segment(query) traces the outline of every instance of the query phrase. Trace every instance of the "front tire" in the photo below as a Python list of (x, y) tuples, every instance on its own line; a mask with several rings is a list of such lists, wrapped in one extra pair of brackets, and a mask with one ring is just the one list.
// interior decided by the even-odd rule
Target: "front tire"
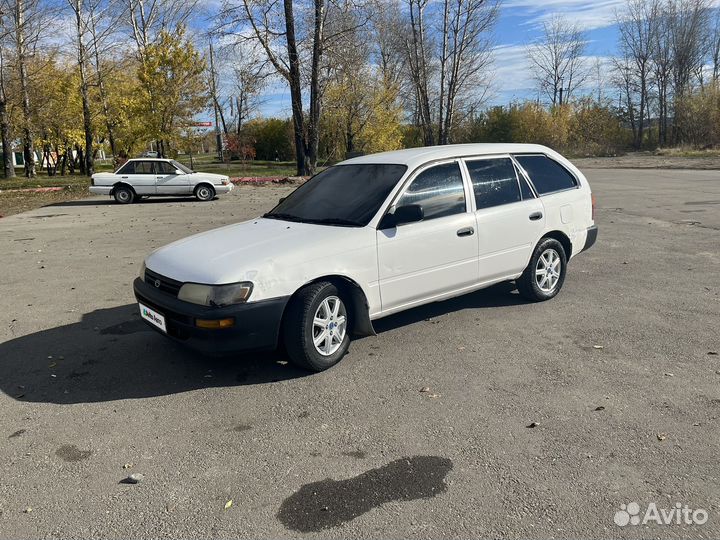
[(551, 299), (559, 293), (563, 285), (566, 273), (567, 261), (565, 250), (559, 241), (553, 238), (543, 238), (536, 247), (529, 263), (522, 275), (516, 282), (518, 290), (522, 296), (531, 301), (537, 302)]
[(126, 186), (119, 186), (114, 189), (113, 194), (116, 202), (120, 204), (130, 204), (134, 201), (136, 196), (134, 191), (130, 188)]
[(212, 200), (215, 196), (215, 191), (213, 187), (205, 184), (201, 184), (195, 188), (194, 194), (198, 201), (203, 201), (203, 202)]
[(350, 342), (350, 323), (348, 306), (341, 291), (330, 282), (319, 282), (307, 286), (300, 290), (289, 306), (283, 324), (283, 339), (289, 358), (298, 366), (317, 372), (323, 371), (338, 363), (347, 352)]

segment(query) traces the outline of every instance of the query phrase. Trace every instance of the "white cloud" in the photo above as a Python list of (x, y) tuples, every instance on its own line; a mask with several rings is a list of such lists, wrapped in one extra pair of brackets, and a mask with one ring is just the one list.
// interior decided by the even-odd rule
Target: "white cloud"
[(522, 10), (523, 14), (528, 16), (527, 24), (538, 25), (554, 15), (559, 14), (564, 16), (576, 23), (584, 29), (589, 30), (610, 26), (615, 22), (616, 12), (626, 6), (626, 0), (600, 0), (596, 1), (580, 0), (547, 0), (540, 2), (536, 0), (508, 0), (502, 4), (504, 9), (511, 9)]
[[(528, 58), (526, 45), (519, 44), (503, 45), (494, 47), (494, 86), (498, 94), (493, 102), (499, 104), (504, 104), (514, 99), (534, 99), (538, 97), (534, 77), (533, 66)], [(609, 79), (610, 61), (609, 57), (588, 55), (583, 58), (590, 74), (581, 92), (586, 93), (597, 91), (598, 79), (595, 68), (596, 60), (599, 59), (601, 64), (600, 84), (606, 87), (606, 93)]]

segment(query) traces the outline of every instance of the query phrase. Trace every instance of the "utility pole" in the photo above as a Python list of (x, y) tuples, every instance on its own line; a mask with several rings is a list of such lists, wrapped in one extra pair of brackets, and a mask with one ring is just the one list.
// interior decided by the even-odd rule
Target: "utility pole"
[(220, 129), (220, 121), (218, 107), (216, 80), (216, 75), (214, 65), (214, 57), (212, 39), (210, 36), (209, 46), (210, 62), (211, 90), (215, 119), (215, 128), (218, 157), (220, 161), (224, 161), (222, 133)]

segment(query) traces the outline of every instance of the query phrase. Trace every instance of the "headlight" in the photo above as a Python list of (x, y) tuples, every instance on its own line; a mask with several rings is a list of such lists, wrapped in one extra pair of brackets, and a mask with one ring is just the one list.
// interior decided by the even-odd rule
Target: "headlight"
[(252, 293), (253, 285), (251, 282), (242, 282), (238, 283), (225, 285), (207, 285), (191, 283), (187, 283), (182, 286), (178, 294), (178, 299), (188, 302), (201, 305), (219, 307), (242, 303), (246, 302)]
[(139, 276), (142, 281), (145, 281), (146, 265), (144, 261), (143, 261), (141, 265), (140, 270)]

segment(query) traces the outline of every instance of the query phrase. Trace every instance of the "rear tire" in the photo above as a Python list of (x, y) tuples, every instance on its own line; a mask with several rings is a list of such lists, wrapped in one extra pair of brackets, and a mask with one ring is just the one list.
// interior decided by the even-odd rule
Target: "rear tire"
[(194, 194), (198, 201), (203, 201), (203, 202), (212, 200), (215, 196), (215, 191), (213, 187), (206, 184), (201, 184), (195, 188)]
[(556, 296), (560, 291), (563, 285), (566, 273), (567, 264), (566, 253), (561, 243), (555, 239), (545, 237), (539, 242), (535, 249), (528, 265), (520, 278), (516, 280), (517, 288), (521, 295), (527, 299), (536, 302), (548, 300)]
[(113, 194), (116, 202), (120, 204), (130, 204), (134, 201), (136, 196), (134, 191), (130, 187), (126, 186), (118, 186), (113, 190)]
[(319, 282), (307, 286), (300, 290), (289, 306), (283, 322), (283, 339), (289, 358), (298, 366), (317, 372), (323, 371), (338, 363), (348, 351), (350, 340), (350, 323), (348, 305), (341, 291), (330, 282)]

